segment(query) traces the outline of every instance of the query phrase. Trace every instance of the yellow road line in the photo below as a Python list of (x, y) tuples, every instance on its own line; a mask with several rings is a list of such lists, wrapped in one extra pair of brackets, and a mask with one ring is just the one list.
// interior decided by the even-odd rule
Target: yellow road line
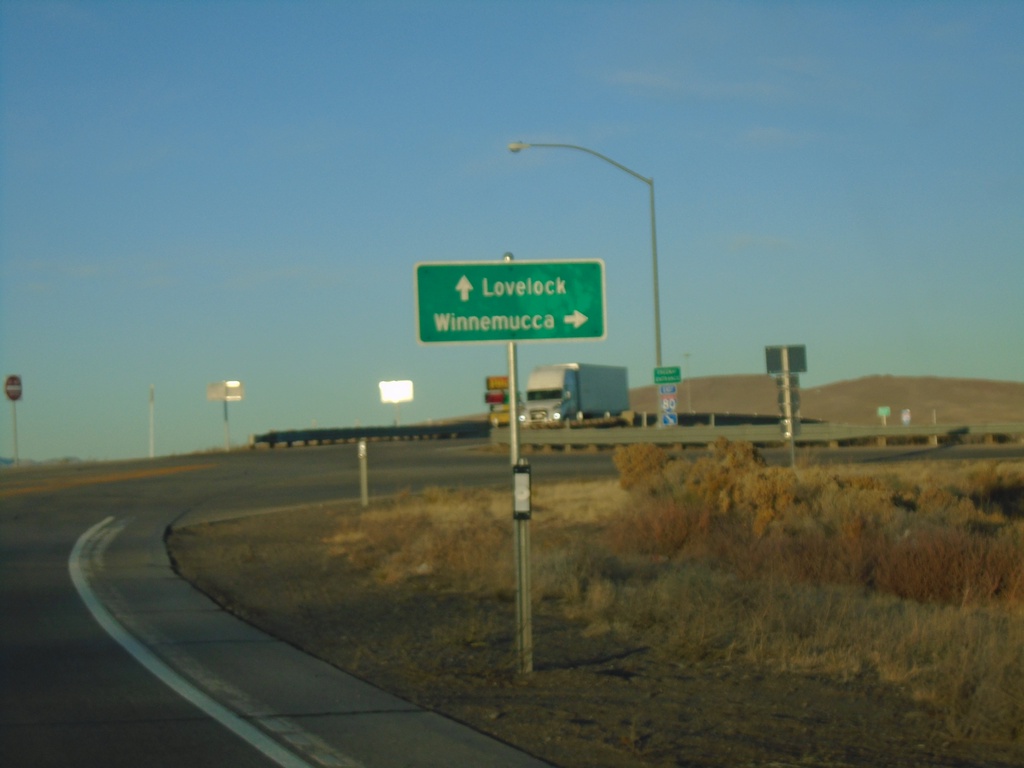
[[(43, 480), (32, 485), (25, 485), (0, 489), (0, 498), (24, 495), (35, 493), (58, 491), (81, 486), (110, 483), (167, 476), (192, 471), (211, 468), (214, 464), (195, 464), (155, 469), (145, 469), (103, 473), (84, 477), (57, 477)], [(33, 482), (39, 478), (32, 478)]]

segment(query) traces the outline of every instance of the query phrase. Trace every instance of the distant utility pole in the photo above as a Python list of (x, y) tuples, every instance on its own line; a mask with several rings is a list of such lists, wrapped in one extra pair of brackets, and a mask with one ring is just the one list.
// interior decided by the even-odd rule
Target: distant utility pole
[(687, 412), (693, 413), (689, 360), (691, 353), (685, 352), (683, 356), (684, 358), (684, 376), (686, 384)]
[(155, 455), (155, 420), (154, 416), (155, 406), (155, 385), (151, 384), (149, 396), (149, 457), (152, 459)]

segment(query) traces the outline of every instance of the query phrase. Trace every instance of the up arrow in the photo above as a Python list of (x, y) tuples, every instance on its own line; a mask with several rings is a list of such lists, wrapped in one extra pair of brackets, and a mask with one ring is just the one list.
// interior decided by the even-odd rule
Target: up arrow
[(589, 318), (578, 310), (574, 310), (573, 314), (564, 316), (564, 322), (572, 325), (577, 329), (586, 322)]
[(456, 290), (461, 294), (461, 301), (465, 302), (468, 301), (470, 291), (473, 290), (473, 286), (467, 277), (464, 274), (456, 286)]

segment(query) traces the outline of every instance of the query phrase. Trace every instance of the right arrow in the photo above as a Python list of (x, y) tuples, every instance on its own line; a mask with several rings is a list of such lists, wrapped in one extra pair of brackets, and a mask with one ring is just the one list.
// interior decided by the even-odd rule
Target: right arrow
[(572, 325), (577, 329), (586, 322), (589, 318), (578, 310), (574, 310), (573, 314), (564, 316), (564, 322)]

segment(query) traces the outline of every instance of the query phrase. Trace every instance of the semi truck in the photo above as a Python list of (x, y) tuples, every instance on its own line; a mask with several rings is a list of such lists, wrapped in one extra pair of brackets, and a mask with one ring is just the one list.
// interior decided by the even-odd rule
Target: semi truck
[(629, 409), (629, 395), (627, 371), (625, 367), (576, 363), (537, 366), (528, 377), (525, 408), (519, 419), (525, 424), (541, 426), (610, 416), (617, 417)]

